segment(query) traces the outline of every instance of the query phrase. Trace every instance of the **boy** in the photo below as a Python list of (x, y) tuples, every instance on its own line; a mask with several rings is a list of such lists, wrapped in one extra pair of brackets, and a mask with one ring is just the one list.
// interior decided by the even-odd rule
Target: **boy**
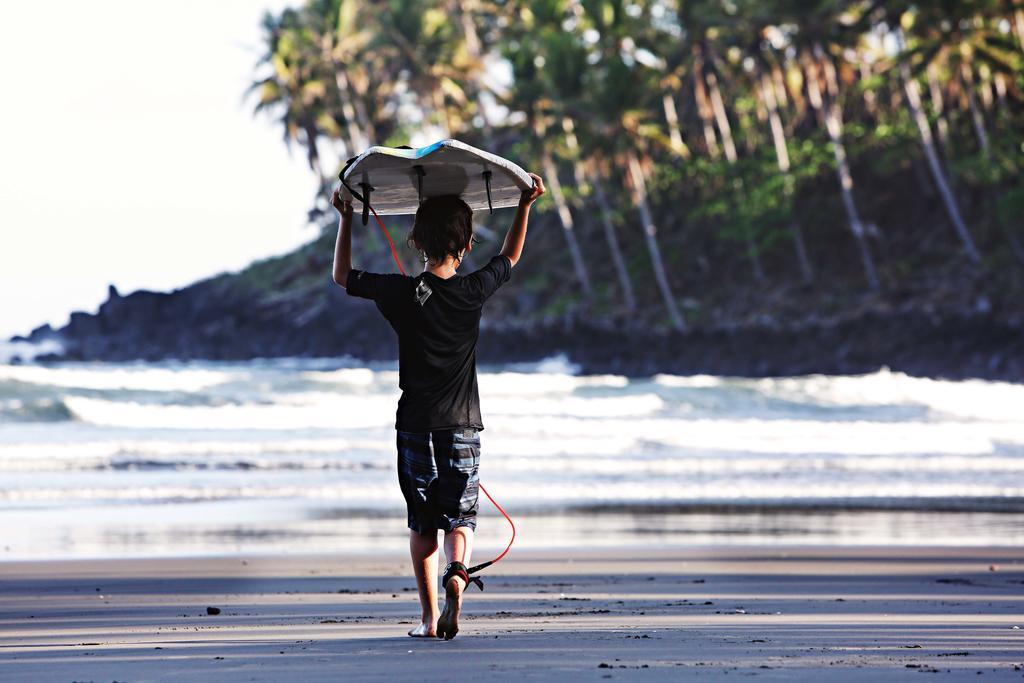
[[(351, 203), (334, 191), (331, 204), (341, 213), (332, 278), (351, 295), (372, 299), (398, 335), (401, 396), (396, 417), (399, 484), (407, 504), (411, 557), (422, 609), (421, 622), (407, 635), (451, 639), (456, 635), (463, 591), (466, 586), (478, 505), (479, 431), (483, 429), (479, 405), (475, 355), (482, 305), (509, 277), (523, 250), (530, 207), (546, 191), (540, 177), (533, 174), (534, 188), (524, 191), (501, 250), (486, 266), (464, 277), (455, 273), (473, 244), (472, 210), (456, 195), (427, 198), (418, 209), (409, 241), (423, 256), (424, 272), (416, 277), (394, 274), (373, 274), (351, 268)], [(444, 531), (444, 549), (448, 563), (441, 581), (446, 594), (444, 610), (438, 615), (435, 579), (437, 574), (438, 530)]]

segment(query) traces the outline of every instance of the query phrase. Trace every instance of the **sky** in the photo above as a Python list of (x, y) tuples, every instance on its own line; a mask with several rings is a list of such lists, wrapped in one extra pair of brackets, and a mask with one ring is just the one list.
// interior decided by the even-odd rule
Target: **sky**
[(138, 289), (169, 290), (226, 270), (238, 270), (255, 259), (285, 252), (315, 236), (305, 217), (317, 185), (298, 148), (290, 155), (278, 129), (266, 115), (252, 115), (253, 101), (244, 99), (260, 54), (260, 20), (263, 13), (295, 3), (284, 0), (238, 0), (155, 2), (132, 0), (62, 1), (5, 3), (0, 39), (4, 94), (0, 110), (0, 340), (42, 324), (64, 325), (71, 310), (94, 311), (106, 298), (109, 283), (125, 294)]

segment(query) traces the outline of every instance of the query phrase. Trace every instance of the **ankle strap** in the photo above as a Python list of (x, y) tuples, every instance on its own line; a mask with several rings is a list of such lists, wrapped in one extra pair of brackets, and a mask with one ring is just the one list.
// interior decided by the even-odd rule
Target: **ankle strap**
[(449, 580), (456, 576), (462, 578), (467, 587), (471, 584), (476, 584), (481, 591), (483, 590), (483, 581), (478, 577), (470, 577), (466, 565), (460, 562), (454, 561), (447, 564), (442, 578), (442, 588), (446, 587)]

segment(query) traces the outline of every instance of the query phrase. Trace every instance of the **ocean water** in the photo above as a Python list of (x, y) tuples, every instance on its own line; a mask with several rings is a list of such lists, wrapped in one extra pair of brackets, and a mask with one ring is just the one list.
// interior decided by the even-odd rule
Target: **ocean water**
[[(868, 543), (1017, 545), (1024, 542), (1024, 386), (1007, 383), (918, 379), (886, 371), (864, 376), (741, 379), (705, 376), (582, 376), (562, 358), (535, 364), (481, 369), (480, 386), (485, 425), (481, 474), (484, 485), (518, 522), (520, 547), (732, 543)], [(330, 551), (346, 548), (368, 551), (405, 546), (404, 505), (395, 480), (394, 418), (398, 375), (395, 365), (363, 366), (345, 358), (211, 363), (99, 364), (0, 364), (0, 522), (4, 531), (0, 558)], [(503, 548), (510, 529), (482, 497), (479, 543), (485, 548)]]

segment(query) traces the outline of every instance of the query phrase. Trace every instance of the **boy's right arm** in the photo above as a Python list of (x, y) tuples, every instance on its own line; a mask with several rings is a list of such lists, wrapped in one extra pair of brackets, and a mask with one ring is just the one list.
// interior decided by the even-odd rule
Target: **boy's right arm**
[(332, 204), (340, 214), (340, 219), (335, 248), (335, 254), (333, 268), (333, 278), (334, 282), (344, 288), (346, 284), (349, 273), (352, 269), (351, 252), (351, 227), (353, 210), (351, 200), (347, 192), (343, 192), (340, 188), (333, 192), (331, 199)]
[(532, 205), (546, 190), (542, 179), (537, 174), (529, 173), (534, 182), (533, 187), (529, 190), (523, 191), (514, 219), (506, 235), (500, 254), (508, 258), (513, 268), (520, 258), (525, 241), (529, 211)]

